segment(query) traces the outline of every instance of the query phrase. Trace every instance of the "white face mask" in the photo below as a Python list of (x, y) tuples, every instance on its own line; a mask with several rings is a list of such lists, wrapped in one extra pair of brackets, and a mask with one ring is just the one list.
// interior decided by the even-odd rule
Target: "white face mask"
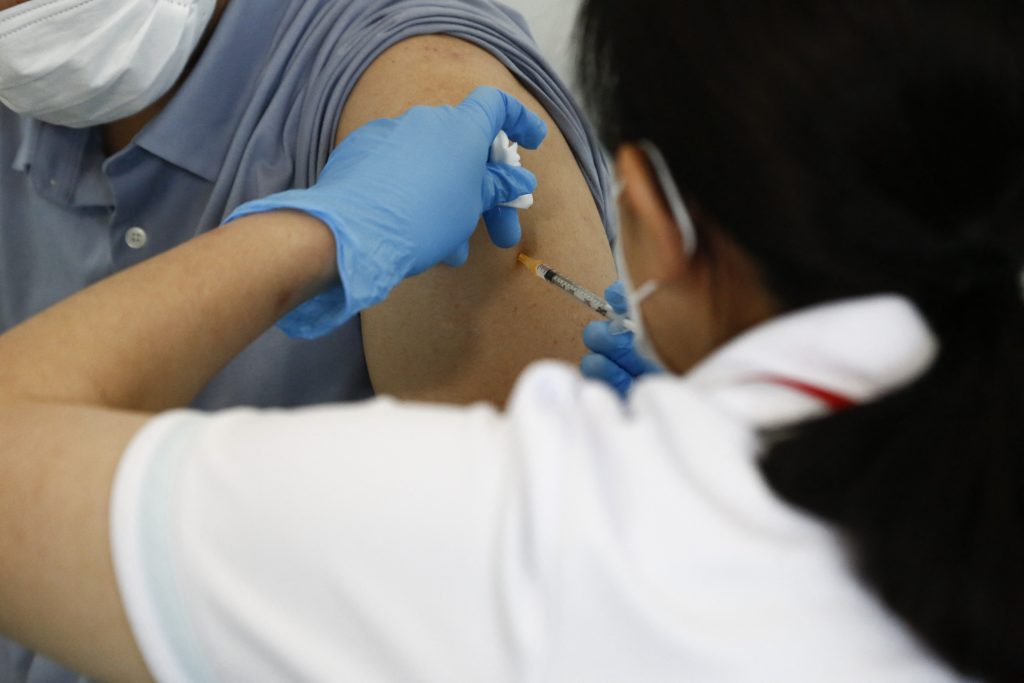
[[(656, 368), (663, 371), (668, 367), (653, 345), (644, 322), (641, 304), (661, 287), (661, 283), (651, 279), (635, 288), (623, 252), (622, 239), (616, 239), (614, 250), (615, 262), (626, 292), (628, 313), (627, 317), (632, 320), (635, 327), (634, 348), (637, 353)], [(670, 170), (661, 152), (649, 141), (642, 141), (637, 144), (646, 154), (668, 203), (674, 219), (682, 234), (684, 249), (689, 258), (697, 252), (697, 233), (690, 214), (674, 181)]]
[(660, 287), (660, 283), (650, 279), (638, 288), (634, 287), (623, 253), (621, 239), (617, 239), (613, 251), (619, 277), (623, 283), (627, 300), (627, 318), (633, 323), (629, 329), (634, 335), (633, 347), (637, 354), (659, 371), (665, 371), (667, 367), (650, 340), (644, 321), (641, 304)]
[(104, 124), (138, 113), (167, 93), (182, 74), (213, 13), (217, 0), (32, 0), (0, 12), (0, 101), (14, 112), (57, 125), (80, 128)]

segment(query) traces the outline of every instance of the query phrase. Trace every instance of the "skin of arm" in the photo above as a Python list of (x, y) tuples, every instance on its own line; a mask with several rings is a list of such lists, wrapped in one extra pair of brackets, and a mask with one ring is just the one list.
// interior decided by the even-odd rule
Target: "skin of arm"
[(93, 678), (114, 683), (151, 680), (135, 642), (122, 607), (109, 550), (109, 499), (116, 466), (131, 439), (155, 411), (186, 405), (215, 372), (292, 307), (337, 278), (333, 237), (322, 223), (301, 213), (279, 212), (243, 218), (77, 294), (0, 337), (0, 539), (0, 632)]
[(493, 85), (515, 96), (547, 121), (550, 135), (538, 151), (522, 151), (523, 164), (539, 178), (535, 207), (520, 213), (524, 239), (518, 247), (504, 250), (493, 246), (482, 229), (474, 234), (469, 262), (457, 270), (442, 265), (397, 286), (387, 301), (361, 314), (365, 352), (374, 389), (403, 399), (461, 403), (486, 400), (502, 406), (519, 374), (530, 363), (541, 358), (563, 359), (575, 364), (586, 352), (581, 340), (582, 328), (597, 317), (517, 264), (516, 258), (520, 250), (538, 257), (598, 293), (616, 279), (614, 263), (595, 203), (567, 141), (540, 104), (495, 57), (481, 48), (449, 36), (426, 36), (403, 41), (382, 54), (364, 73), (347, 102), (339, 125), (338, 141), (369, 120), (398, 115), (413, 105), (457, 104), (478, 85)]

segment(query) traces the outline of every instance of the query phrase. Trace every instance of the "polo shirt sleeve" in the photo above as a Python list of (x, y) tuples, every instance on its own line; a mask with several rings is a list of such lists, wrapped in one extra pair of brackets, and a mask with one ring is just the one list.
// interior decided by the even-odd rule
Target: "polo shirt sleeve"
[[(338, 123), (345, 104), (366, 68), (384, 51), (406, 39), (427, 35), (448, 35), (474, 44), (496, 58), (538, 99), (560, 130), (572, 150), (595, 201), (610, 238), (614, 218), (611, 209), (611, 178), (600, 143), (571, 91), (540, 52), (522, 15), (494, 0), (309, 0), (290, 6), (277, 41), (279, 48), (288, 48), (288, 70), (282, 74), (286, 80), (295, 73), (309, 74), (309, 82), (289, 100), (274, 93), (274, 105), (290, 115), (299, 110), (295, 168), (300, 186), (316, 179), (333, 149)], [(255, 193), (245, 199), (264, 195)]]
[[(121, 593), (138, 645), (159, 681), (270, 680), (520, 680), (538, 656), (545, 630), (544, 583), (556, 548), (559, 489), (559, 458), (548, 456), (572, 442), (573, 425), (557, 418), (561, 411), (571, 415), (578, 378), (567, 367), (536, 371), (520, 384), (518, 403), (531, 406), (508, 418), (487, 406), (464, 408), (401, 404), (384, 398), (357, 405), (286, 411), (236, 410), (212, 416), (183, 410), (153, 419), (128, 447), (115, 482), (111, 506), (112, 550)], [(526, 442), (545, 443), (545, 448), (526, 449)]]

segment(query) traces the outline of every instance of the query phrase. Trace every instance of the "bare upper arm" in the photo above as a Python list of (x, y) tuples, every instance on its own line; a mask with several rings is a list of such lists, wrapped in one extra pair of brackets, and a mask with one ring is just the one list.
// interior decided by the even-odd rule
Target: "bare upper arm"
[(597, 208), (569, 145), (540, 104), (497, 59), (478, 46), (447, 36), (425, 36), (404, 41), (385, 52), (365, 72), (347, 102), (339, 125), (338, 140), (365, 123), (377, 118), (397, 116), (413, 105), (456, 104), (479, 85), (493, 85), (513, 94), (546, 119), (551, 133), (539, 150), (523, 152), (523, 162), (540, 180), (534, 208), (521, 213), (524, 240), (518, 249), (502, 250), (493, 246), (482, 229), (473, 238), (469, 263), (460, 269), (438, 267), (399, 286), (386, 302), (362, 314), (365, 356), (375, 390), (403, 398), (460, 402), (487, 400), (503, 404), (516, 377), (527, 364), (540, 358), (559, 358), (575, 363), (583, 353), (581, 330), (593, 316), (572, 299), (540, 281), (515, 263), (520, 250), (541, 258), (598, 292), (614, 280), (614, 264)]

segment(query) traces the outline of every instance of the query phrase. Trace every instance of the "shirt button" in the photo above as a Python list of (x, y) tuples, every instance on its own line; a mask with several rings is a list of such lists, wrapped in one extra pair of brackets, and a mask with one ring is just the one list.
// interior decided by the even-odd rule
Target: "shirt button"
[(132, 227), (126, 232), (125, 239), (126, 244), (132, 249), (138, 250), (144, 247), (148, 240), (148, 236), (145, 230), (140, 227)]

